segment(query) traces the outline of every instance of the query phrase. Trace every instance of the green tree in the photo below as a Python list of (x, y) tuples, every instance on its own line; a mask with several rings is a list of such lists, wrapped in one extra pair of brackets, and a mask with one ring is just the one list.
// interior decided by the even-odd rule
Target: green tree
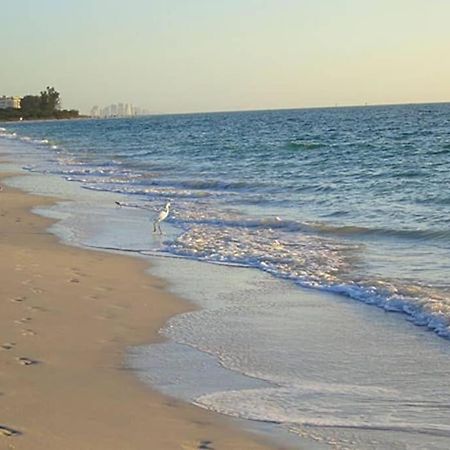
[(5, 109), (0, 109), (0, 121), (4, 120), (53, 119), (68, 119), (80, 117), (78, 110), (64, 110), (60, 109), (60, 94), (52, 87), (47, 87), (46, 89), (40, 92), (40, 95), (27, 95), (22, 98), (20, 110), (11, 108)]
[(27, 95), (21, 99), (21, 112), (23, 116), (28, 117), (37, 117), (40, 115), (41, 107), (41, 100), (40, 96), (31, 95)]
[(40, 92), (40, 109), (41, 113), (45, 116), (50, 116), (54, 114), (60, 105), (60, 94), (56, 91), (54, 87), (47, 86), (46, 90)]

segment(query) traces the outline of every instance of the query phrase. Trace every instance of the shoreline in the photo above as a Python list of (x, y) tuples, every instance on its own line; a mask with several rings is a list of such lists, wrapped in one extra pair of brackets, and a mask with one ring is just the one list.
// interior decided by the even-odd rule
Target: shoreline
[[(250, 117), (228, 116), (224, 134), (216, 133), (223, 122), (221, 118), (203, 117), (192, 122), (175, 117), (152, 128), (150, 119), (132, 125), (118, 119), (118, 127), (86, 122), (58, 127), (41, 124), (24, 129), (7, 127), (0, 140), (0, 152), (11, 160), (2, 171), (27, 175), (5, 179), (4, 184), (30, 194), (59, 199), (54, 205), (33, 207), (32, 213), (55, 220), (48, 231), (64, 245), (147, 259), (148, 273), (165, 282), (164, 291), (196, 307), (171, 317), (159, 331), (158, 344), (127, 346), (122, 370), (132, 373), (162, 395), (224, 415), (229, 422), (279, 445), (312, 449), (339, 446), (361, 450), (399, 447), (448, 449), (450, 437), (450, 376), (450, 349), (447, 341), (430, 332), (425, 322), (431, 318), (444, 331), (448, 308), (445, 273), (449, 260), (445, 245), (446, 233), (437, 233), (446, 216), (435, 216), (436, 202), (430, 198), (418, 211), (405, 195), (411, 186), (394, 171), (382, 179), (399, 186), (398, 195), (404, 199), (398, 217), (392, 205), (378, 205), (375, 200), (384, 196), (382, 187), (359, 183), (361, 174), (372, 176), (372, 166), (393, 155), (393, 146), (380, 144), (380, 155), (343, 134), (336, 142), (338, 153), (331, 155), (327, 133), (318, 135), (334, 173), (339, 174), (339, 152), (359, 161), (367, 157), (368, 166), (344, 176), (350, 204), (359, 201), (360, 209), (346, 210), (328, 188), (321, 194), (307, 188), (309, 154), (320, 165), (314, 141), (299, 140), (289, 124), (300, 119), (313, 126), (315, 114), (290, 113), (282, 116), (260, 114), (261, 124), (270, 127), (277, 124), (279, 138), (262, 140), (270, 152), (259, 147), (258, 127)], [(421, 130), (401, 121), (405, 114), (420, 118), (421, 108), (410, 108), (394, 114), (381, 110), (397, 130), (391, 137), (399, 140), (407, 132), (415, 152), (405, 152), (405, 171), (422, 183), (428, 173), (414, 170), (415, 156), (423, 158)], [(386, 135), (366, 132), (373, 124), (373, 115), (359, 112), (323, 116), (330, 124), (346, 116), (360, 139)], [(269, 162), (283, 167), (287, 156), (298, 173), (284, 185), (284, 178), (276, 174), (260, 186), (258, 174), (264, 173)], [(167, 197), (174, 202), (174, 214), (164, 225), (164, 236), (151, 233), (151, 221)], [(424, 140), (430, 144), (430, 169), (445, 165), (445, 143), (434, 133)], [(195, 157), (183, 140), (185, 128), (193, 132), (198, 125), (205, 132)], [(246, 124), (249, 131), (249, 159), (241, 165), (242, 136), (233, 131)], [(446, 108), (430, 108), (430, 130), (437, 131)], [(113, 322), (122, 313), (115, 305), (97, 318)], [(407, 212), (410, 206), (421, 219), (421, 230), (406, 230), (416, 220)], [(229, 138), (236, 152), (220, 153), (221, 138)], [(332, 214), (309, 229), (306, 218)], [(177, 143), (172, 153), (159, 144), (173, 137)], [(328, 174), (318, 178), (315, 188), (328, 187)], [(412, 323), (403, 312), (417, 313), (418, 324)], [(223, 160), (227, 168), (217, 173), (215, 161)], [(231, 181), (242, 167), (242, 184)], [(434, 189), (414, 190), (417, 195), (431, 195)], [(446, 175), (442, 171), (436, 185), (445, 186)], [(110, 298), (110, 291), (96, 292), (92, 295)], [(266, 188), (274, 188), (273, 199), (265, 196)], [(128, 281), (129, 275), (117, 272), (116, 278)], [(307, 192), (292, 186), (295, 179)], [(373, 199), (379, 210), (363, 199)], [(361, 298), (361, 289), (368, 288), (366, 297)], [(134, 208), (118, 208), (116, 202), (126, 205)], [(367, 225), (366, 218), (376, 218)]]
[[(3, 274), (0, 344), (0, 386), (2, 409), (0, 420), (0, 443), (8, 448), (23, 449), (139, 449), (143, 448), (172, 449), (261, 449), (277, 448), (263, 438), (238, 429), (231, 419), (163, 395), (149, 388), (133, 372), (124, 368), (124, 353), (128, 346), (163, 341), (158, 331), (169, 318), (194, 307), (166, 292), (164, 282), (147, 274), (148, 262), (136, 258), (67, 246), (46, 230), (56, 221), (38, 216), (30, 211), (35, 206), (54, 203), (54, 199), (27, 194), (18, 190), (3, 186), (0, 210), (0, 235), (3, 256), (0, 260), (0, 269)], [(12, 174), (0, 174), (2, 180)]]
[(78, 116), (80, 117), (66, 118), (58, 118), (54, 117), (50, 118), (26, 119), (20, 120), (21, 119), (1, 120), (0, 121), (0, 125), (4, 125), (20, 123), (34, 123), (51, 122), (70, 121), (85, 120), (92, 119), (92, 117), (88, 116)]

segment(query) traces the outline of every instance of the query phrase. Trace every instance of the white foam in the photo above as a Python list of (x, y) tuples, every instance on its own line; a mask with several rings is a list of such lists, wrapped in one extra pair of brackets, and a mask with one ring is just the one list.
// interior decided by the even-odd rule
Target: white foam
[[(301, 290), (256, 271), (219, 267), (182, 260), (174, 260), (155, 268), (152, 273), (171, 279), (174, 291), (200, 303), (203, 309), (172, 318), (163, 333), (176, 342), (192, 347), (215, 357), (223, 367), (257, 380), (263, 380), (271, 385), (247, 388), (223, 389), (218, 386), (216, 392), (199, 395), (195, 401), (196, 405), (236, 417), (278, 424), (304, 437), (330, 444), (334, 440), (333, 448), (370, 449), (389, 448), (400, 443), (410, 449), (424, 449), (424, 442), (433, 445), (428, 448), (447, 450), (450, 439), (450, 383), (445, 375), (450, 369), (448, 343), (425, 333), (416, 334), (416, 328), (394, 315), (386, 315), (382, 311), (332, 295), (319, 294), (309, 290)], [(195, 377), (188, 369), (179, 371), (181, 379)], [(165, 360), (170, 361), (173, 356), (168, 350)], [(162, 377), (161, 369), (156, 368), (156, 377)]]

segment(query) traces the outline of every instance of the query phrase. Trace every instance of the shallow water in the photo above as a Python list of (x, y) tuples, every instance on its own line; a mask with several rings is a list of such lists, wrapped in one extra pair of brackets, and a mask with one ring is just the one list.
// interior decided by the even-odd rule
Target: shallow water
[[(163, 331), (172, 343), (132, 350), (130, 362), (142, 377), (168, 393), (230, 415), (261, 421), (283, 440), (286, 428), (323, 448), (373, 449), (377, 448), (442, 449), (450, 448), (450, 365), (448, 341), (424, 330), (429, 329), (446, 338), (449, 332), (450, 302), (448, 281), (450, 205), (447, 201), (450, 162), (449, 105), (420, 106), (152, 117), (146, 119), (5, 125), (0, 145), (13, 150), (13, 159), (34, 176), (11, 181), (26, 189), (74, 200), (39, 212), (60, 219), (52, 230), (71, 244), (123, 250), (139, 255), (182, 257), (162, 259), (155, 272), (171, 280), (175, 289), (205, 309), (173, 318)], [(151, 234), (151, 218), (169, 197), (174, 207), (161, 236)], [(202, 264), (195, 260), (238, 265), (242, 268)], [(115, 200), (131, 207), (117, 207)]]
[[(203, 309), (172, 318), (162, 332), (177, 344), (137, 348), (130, 357), (134, 367), (147, 369), (140, 375), (167, 393), (174, 393), (207, 408), (234, 416), (267, 422), (279, 423), (281, 427), (329, 448), (374, 449), (446, 449), (450, 444), (450, 357), (450, 349), (447, 342), (402, 320), (399, 315), (389, 314), (335, 295), (296, 288), (289, 284), (253, 270), (209, 265), (183, 260), (161, 260), (151, 273), (171, 279), (173, 291), (200, 304)], [(198, 369), (187, 364), (172, 373), (173, 359), (160, 359), (161, 353), (178, 359), (180, 345), (187, 345), (213, 356), (222, 366), (249, 377), (255, 383), (248, 388), (230, 378), (234, 386), (222, 385), (219, 377), (213, 394), (208, 384), (201, 393), (202, 383), (196, 384)]]

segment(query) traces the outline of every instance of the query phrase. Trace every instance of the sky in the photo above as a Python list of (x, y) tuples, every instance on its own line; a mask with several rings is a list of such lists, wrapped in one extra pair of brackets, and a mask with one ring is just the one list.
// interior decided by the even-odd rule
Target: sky
[(0, 95), (23, 95), (38, 92), (48, 85), (53, 86), (61, 93), (64, 108), (75, 108), (87, 114), (93, 105), (105, 106), (112, 103), (129, 102), (155, 113), (192, 112), (403, 103), (439, 102), (450, 101), (450, 0), (126, 0), (0, 0)]

